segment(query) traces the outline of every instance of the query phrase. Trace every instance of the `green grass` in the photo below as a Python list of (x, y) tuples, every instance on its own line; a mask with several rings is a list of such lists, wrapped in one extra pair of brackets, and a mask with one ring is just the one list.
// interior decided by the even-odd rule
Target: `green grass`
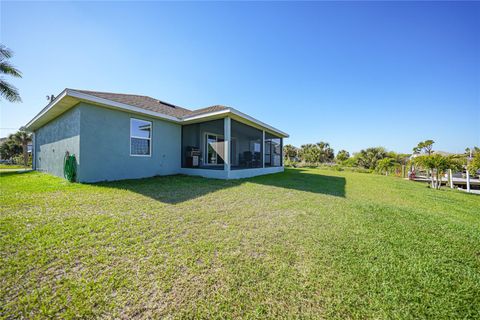
[(480, 318), (480, 196), (448, 190), (434, 191), (421, 184), (390, 177), (349, 172), (324, 171), (316, 169), (288, 169), (285, 173), (235, 181), (224, 181), (182, 176), (164, 177), (91, 185), (71, 184), (61, 179), (35, 172), (18, 174), (8, 173), (0, 175), (0, 317), (13, 318), (156, 318), (161, 317), (184, 318), (381, 318)]
[(25, 167), (22, 165), (14, 165), (4, 164), (0, 164), (0, 170), (3, 169), (22, 169), (29, 168), (30, 170), (31, 166)]

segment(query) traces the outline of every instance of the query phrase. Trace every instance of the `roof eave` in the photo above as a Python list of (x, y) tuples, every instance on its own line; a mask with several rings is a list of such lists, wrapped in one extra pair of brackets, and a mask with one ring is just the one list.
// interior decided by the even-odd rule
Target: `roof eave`
[(36, 129), (33, 125), (44, 115), (56, 105), (57, 105), (59, 101), (63, 99), (67, 94), (68, 89), (64, 89), (58, 96), (45, 107), (31, 120), (24, 127), (28, 130), (32, 130)]
[(76, 99), (76, 103), (84, 101), (91, 103), (125, 111), (152, 116), (153, 117), (177, 123), (181, 123), (181, 119), (171, 116), (122, 103), (106, 99), (83, 93), (70, 89), (65, 89), (51, 102), (43, 109), (25, 126), (28, 130), (32, 131), (40, 127), (37, 125), (43, 117), (44, 117), (56, 107), (63, 100), (68, 97)]
[(233, 115), (252, 123), (270, 132), (278, 135), (284, 138), (288, 138), (289, 136), (288, 134), (263, 122), (237, 110), (237, 109), (229, 107), (229, 108), (223, 110), (210, 112), (198, 115), (191, 116), (187, 116), (183, 118), (183, 122), (190, 123), (200, 122), (201, 121), (209, 118), (213, 118), (226, 115)]
[[(83, 101), (112, 108), (139, 114), (148, 115), (157, 118), (181, 124), (186, 124), (226, 115), (230, 115), (251, 123), (259, 127), (284, 138), (289, 138), (288, 134), (233, 108), (227, 108), (223, 110), (216, 111), (180, 118), (175, 117), (137, 107), (130, 105), (94, 96), (71, 89), (64, 89), (57, 97), (44, 108), (29, 122), (25, 126), (28, 130), (32, 131), (47, 123), (78, 103)], [(60, 113), (51, 115), (51, 119), (47, 119), (45, 123), (40, 121), (67, 97), (75, 99), (66, 106), (64, 111)]]
[(279, 135), (283, 138), (288, 138), (289, 136), (290, 135), (278, 129), (263, 122), (252, 117), (233, 108), (230, 108), (230, 112), (233, 114), (252, 122), (266, 129), (269, 131)]

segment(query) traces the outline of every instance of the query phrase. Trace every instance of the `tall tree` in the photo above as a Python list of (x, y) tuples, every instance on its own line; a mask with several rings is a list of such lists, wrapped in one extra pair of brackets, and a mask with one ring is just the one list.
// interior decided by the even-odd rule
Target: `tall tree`
[(427, 140), (419, 142), (417, 146), (413, 148), (413, 152), (416, 154), (418, 154), (422, 152), (428, 155), (431, 155), (433, 152), (433, 144), (436, 143), (432, 140)]
[(13, 135), (10, 135), (6, 140), (1, 143), (0, 148), (0, 158), (5, 160), (9, 160), (16, 156), (21, 154), (22, 152), (22, 148), (20, 144), (15, 140), (13, 139)]
[(395, 159), (388, 157), (387, 157), (377, 161), (376, 170), (377, 170), (381, 173), (385, 173), (385, 175), (388, 175), (389, 171), (394, 167), (395, 167), (396, 163)]
[(338, 162), (342, 162), (345, 161), (350, 158), (350, 155), (348, 151), (344, 150), (340, 150), (337, 154), (336, 159)]
[(292, 145), (290, 144), (288, 144), (283, 147), (284, 157), (287, 160), (292, 161), (296, 158), (298, 153), (298, 149)]
[(308, 144), (302, 145), (298, 151), (298, 155), (303, 162), (310, 163), (317, 163), (332, 162), (334, 158), (334, 151), (327, 142), (319, 142), (315, 144)]
[(476, 175), (478, 170), (480, 170), (480, 153), (478, 152), (476, 153), (475, 153), (471, 161), (468, 163), (467, 168), (467, 169), (472, 176), (474, 176)]
[(396, 162), (402, 165), (406, 165), (409, 162), (411, 154), (397, 153), (393, 151), (391, 151), (387, 153), (387, 157), (389, 157), (395, 159), (395, 163)]
[(375, 169), (378, 161), (388, 156), (387, 155), (385, 148), (381, 147), (372, 147), (360, 151), (359, 153), (355, 154), (356, 163), (360, 166), (369, 169)]
[[(414, 155), (415, 154), (420, 154), (422, 151), (424, 154), (431, 155), (433, 152), (433, 144), (436, 143), (432, 140), (427, 140), (419, 142), (417, 146), (413, 148)], [(433, 172), (429, 172), (432, 170), (427, 169), (426, 174), (427, 172), (427, 177), (428, 179), (431, 173), (432, 175), (432, 180), (433, 178)]]
[(331, 148), (329, 143), (321, 141), (316, 144), (316, 145), (319, 150), (319, 162), (323, 163), (326, 162), (332, 162), (334, 159), (334, 152), (333, 148)]
[(299, 155), (302, 161), (302, 162), (309, 163), (318, 163), (320, 158), (319, 154), (319, 150), (317, 146), (313, 144), (304, 144), (306, 145), (302, 145), (299, 151)]
[(421, 147), (417, 146), (413, 148), (413, 154), (420, 154), (421, 150)]
[(30, 133), (27, 132), (22, 130), (14, 134), (12, 138), (16, 141), (22, 146), (24, 161), (25, 168), (28, 164), (28, 157), (29, 159), (28, 152), (28, 144), (32, 141), (32, 137)]
[(17, 88), (12, 85), (6, 81), (4, 75), (20, 78), (22, 76), (21, 72), (12, 65), (7, 61), (13, 56), (13, 52), (5, 46), (0, 44), (0, 96), (7, 100), (11, 102), (22, 102)]
[(423, 148), (426, 154), (431, 155), (433, 152), (433, 144), (436, 143), (432, 140), (426, 140), (425, 142), (424, 140)]

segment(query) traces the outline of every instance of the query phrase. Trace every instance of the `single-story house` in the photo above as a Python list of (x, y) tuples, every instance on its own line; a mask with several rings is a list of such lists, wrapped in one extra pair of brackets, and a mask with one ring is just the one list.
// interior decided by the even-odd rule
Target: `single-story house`
[(66, 152), (75, 155), (77, 163), (77, 182), (93, 182), (140, 178), (161, 175), (184, 174), (223, 179), (235, 179), (283, 171), (282, 140), (289, 135), (231, 107), (217, 105), (197, 110), (190, 110), (146, 96), (69, 89), (65, 89), (26, 125), (26, 129), (33, 132), (33, 169), (63, 177), (64, 159)]

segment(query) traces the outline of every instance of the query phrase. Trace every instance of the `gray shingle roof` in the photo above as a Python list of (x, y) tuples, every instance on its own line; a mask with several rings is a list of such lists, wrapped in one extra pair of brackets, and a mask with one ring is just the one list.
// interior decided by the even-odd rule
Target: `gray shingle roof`
[(225, 110), (226, 109), (228, 109), (228, 107), (220, 105), (215, 105), (209, 107), (198, 109), (191, 111), (190, 114), (186, 115), (186, 117), (194, 116), (207, 113)]
[(175, 117), (181, 119), (185, 117), (199, 115), (206, 113), (224, 110), (228, 107), (217, 105), (195, 110), (191, 110), (168, 103), (151, 97), (141, 95), (125, 94), (80, 90), (73, 89), (74, 91), (117, 102), (126, 104), (147, 110)]

